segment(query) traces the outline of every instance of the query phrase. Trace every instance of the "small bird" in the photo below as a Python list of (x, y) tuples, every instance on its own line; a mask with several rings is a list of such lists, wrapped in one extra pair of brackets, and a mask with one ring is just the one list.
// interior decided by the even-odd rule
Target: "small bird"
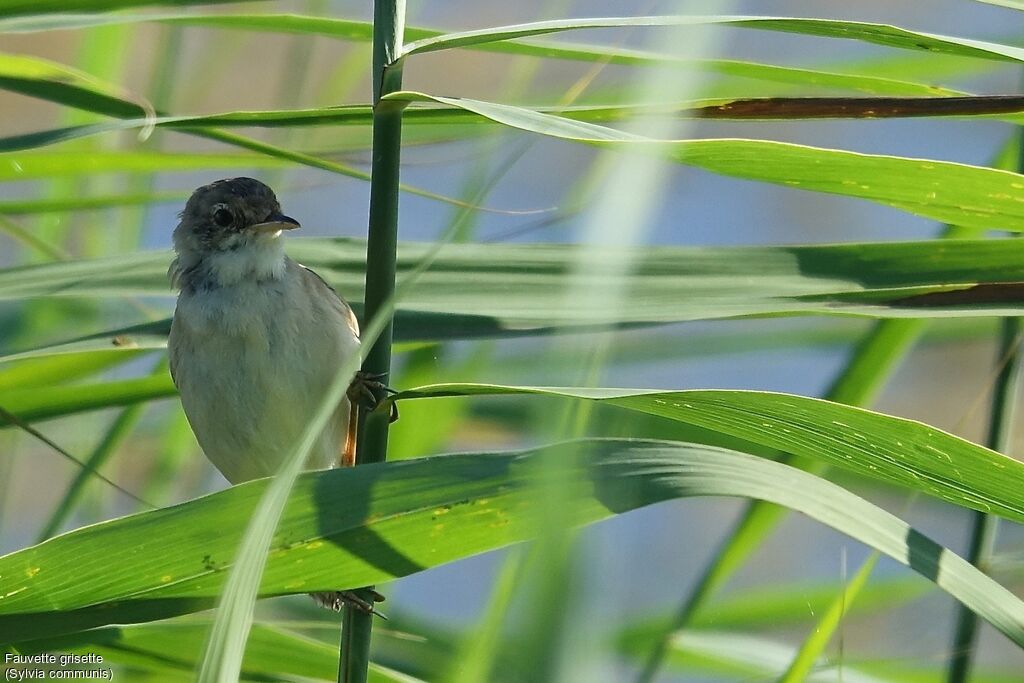
[[(359, 352), (359, 325), (349, 305), (317, 274), (287, 257), (283, 249), (281, 233), (301, 227), (297, 221), (283, 214), (274, 192), (264, 183), (245, 177), (221, 180), (198, 188), (188, 200), (172, 237), (176, 256), (168, 272), (179, 293), (168, 343), (171, 376), (180, 394), (184, 412), (205, 455), (232, 484), (274, 474), (322, 400), (342, 361)], [(317, 469), (354, 464), (355, 432), (354, 398), (369, 393), (365, 385), (376, 382), (359, 374), (309, 454), (306, 468)], [(373, 605), (349, 591), (312, 594), (317, 603), (337, 610), (345, 603), (373, 612)]]

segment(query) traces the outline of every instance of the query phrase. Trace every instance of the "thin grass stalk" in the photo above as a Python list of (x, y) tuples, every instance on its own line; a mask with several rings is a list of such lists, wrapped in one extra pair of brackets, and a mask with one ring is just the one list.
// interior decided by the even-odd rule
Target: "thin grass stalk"
[[(842, 625), (845, 616), (856, 597), (867, 584), (873, 570), (880, 556), (880, 552), (874, 551), (858, 570), (851, 581), (847, 582), (845, 578), (837, 596), (830, 604), (796, 653), (787, 669), (778, 680), (778, 683), (799, 683), (808, 679), (817, 665), (821, 662), (820, 657), (825, 648)], [(844, 666), (841, 646), (840, 655), (837, 659), (838, 666)], [(845, 574), (845, 548), (842, 557)]]
[[(402, 106), (396, 103), (381, 102), (381, 96), (401, 89), (402, 78), (400, 56), (403, 44), (405, 13), (405, 0), (374, 0), (374, 30), (372, 70), (374, 107), (372, 133), (372, 160), (364, 310), (364, 320), (373, 320), (392, 297), (395, 289), (397, 248)], [(343, 618), (338, 683), (363, 683), (367, 680), (373, 615), (346, 606)], [(369, 413), (361, 409), (356, 464), (380, 462), (386, 458), (388, 431), (387, 413)], [(362, 371), (369, 374), (386, 376), (390, 373), (393, 329), (392, 316), (390, 316), (364, 359)]]
[(41, 542), (55, 535), (76, 509), (94, 472), (98, 471), (131, 434), (148, 404), (138, 403), (121, 411), (107, 430), (98, 444), (85, 461), (85, 466), (79, 470), (66, 489), (57, 506), (35, 540)]
[(18, 242), (28, 248), (36, 250), (39, 256), (56, 261), (70, 259), (70, 255), (61, 247), (53, 244), (38, 236), (35, 232), (22, 227), (19, 223), (0, 213), (0, 233), (6, 234), (11, 240)]
[[(1005, 453), (1011, 442), (1012, 424), (1021, 374), (1020, 347), (1023, 326), (1020, 318), (1002, 319), (999, 351), (995, 361), (1000, 368), (993, 392), (986, 444), (994, 450)], [(976, 613), (960, 605), (954, 632), (947, 681), (951, 683), (966, 683), (969, 678), (977, 639), (978, 619)], [(966, 558), (970, 563), (984, 571), (992, 557), (999, 518), (980, 512), (973, 512)]]
[[(41, 542), (55, 535), (76, 509), (85, 491), (85, 487), (132, 433), (149, 403), (141, 402), (123, 409), (110, 425), (97, 445), (84, 462), (66, 489), (57, 506), (37, 537), (37, 542)], [(155, 365), (149, 375), (153, 377), (161, 376), (168, 371), (168, 360), (163, 356)]]

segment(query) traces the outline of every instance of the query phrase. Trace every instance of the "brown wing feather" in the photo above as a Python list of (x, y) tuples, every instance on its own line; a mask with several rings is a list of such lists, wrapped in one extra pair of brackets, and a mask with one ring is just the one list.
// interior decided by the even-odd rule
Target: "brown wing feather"
[(356, 451), (358, 431), (358, 409), (355, 401), (350, 401), (349, 411), (349, 418), (346, 435), (341, 454), (340, 461), (340, 466), (345, 467), (355, 466), (356, 462)]

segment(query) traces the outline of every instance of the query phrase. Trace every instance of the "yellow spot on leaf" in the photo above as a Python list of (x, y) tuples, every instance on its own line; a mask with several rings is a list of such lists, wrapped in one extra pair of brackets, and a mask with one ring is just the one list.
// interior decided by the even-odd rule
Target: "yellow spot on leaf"
[(39, 567), (34, 567), (26, 569), (25, 573), (28, 578), (32, 578), (39, 573), (40, 569)]

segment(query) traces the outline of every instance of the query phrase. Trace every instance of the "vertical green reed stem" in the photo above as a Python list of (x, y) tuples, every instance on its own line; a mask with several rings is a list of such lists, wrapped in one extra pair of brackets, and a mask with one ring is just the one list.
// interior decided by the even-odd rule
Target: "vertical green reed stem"
[[(401, 88), (401, 57), (405, 15), (405, 0), (375, 0), (372, 74), (374, 111), (373, 115), (371, 181), (365, 291), (364, 321), (372, 320), (391, 297), (395, 288), (401, 137), (401, 105), (381, 101), (382, 96)], [(344, 610), (338, 683), (364, 683), (367, 679), (373, 615), (346, 606)], [(356, 458), (357, 465), (383, 461), (386, 456), (388, 432), (388, 415), (376, 412), (368, 414), (360, 409), (360, 435)], [(391, 363), (392, 323), (390, 319), (363, 360), (362, 371), (372, 375), (388, 375)]]
[[(994, 450), (1005, 452), (1011, 442), (1012, 422), (1021, 372), (1020, 349), (1022, 325), (1020, 318), (1008, 318), (1001, 321), (1001, 337), (996, 362), (1000, 368), (993, 391), (986, 444)], [(964, 683), (968, 680), (977, 638), (978, 619), (974, 612), (962, 605), (959, 608), (953, 639), (947, 679), (948, 683)], [(969, 546), (966, 558), (971, 564), (985, 571), (992, 555), (998, 523), (998, 517), (974, 511), (969, 539)]]

